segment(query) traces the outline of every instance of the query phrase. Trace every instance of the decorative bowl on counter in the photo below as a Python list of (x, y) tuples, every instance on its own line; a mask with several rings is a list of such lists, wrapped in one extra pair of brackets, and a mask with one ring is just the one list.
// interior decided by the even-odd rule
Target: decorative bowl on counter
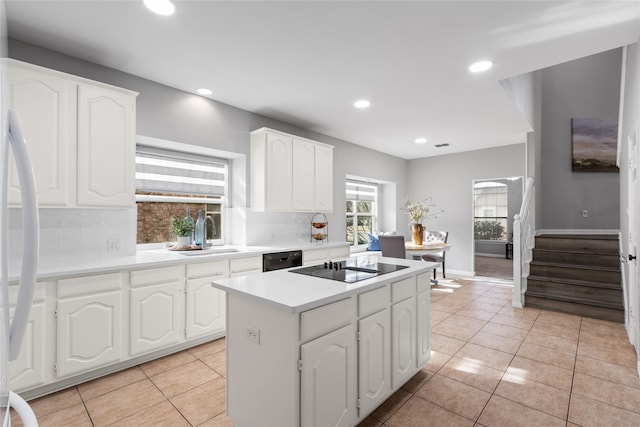
[(322, 233), (316, 233), (312, 235), (312, 236), (314, 240), (320, 241), (325, 239), (327, 235)]
[(317, 229), (322, 229), (326, 227), (327, 223), (325, 222), (312, 222), (312, 226)]

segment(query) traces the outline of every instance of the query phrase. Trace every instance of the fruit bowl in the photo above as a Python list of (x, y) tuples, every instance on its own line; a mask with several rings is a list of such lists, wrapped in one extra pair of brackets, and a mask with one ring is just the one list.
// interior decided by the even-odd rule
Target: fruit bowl
[(322, 228), (326, 227), (327, 223), (323, 222), (312, 222), (312, 226), (317, 229), (324, 229)]
[(326, 234), (318, 233), (312, 235), (313, 239), (318, 241), (323, 240), (326, 236)]

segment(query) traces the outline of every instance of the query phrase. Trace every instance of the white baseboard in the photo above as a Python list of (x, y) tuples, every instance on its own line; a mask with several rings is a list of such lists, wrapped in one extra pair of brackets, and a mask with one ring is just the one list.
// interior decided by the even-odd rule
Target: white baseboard
[(620, 231), (619, 229), (540, 229), (536, 231), (536, 236), (541, 235), (547, 234), (570, 235), (605, 235), (612, 234), (619, 235)]
[(505, 254), (486, 253), (480, 253), (476, 252), (475, 254), (476, 256), (489, 257), (500, 258), (505, 259)]

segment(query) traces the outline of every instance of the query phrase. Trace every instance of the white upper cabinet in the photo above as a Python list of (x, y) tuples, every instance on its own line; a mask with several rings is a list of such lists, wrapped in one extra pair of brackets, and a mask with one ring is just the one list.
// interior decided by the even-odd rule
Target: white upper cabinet
[[(37, 196), (40, 205), (65, 206), (70, 203), (72, 181), (76, 178), (69, 172), (71, 165), (75, 165), (75, 150), (69, 141), (75, 141), (76, 85), (67, 79), (20, 66), (10, 66), (9, 73), (8, 105), (18, 112), (32, 163), (37, 187)], [(13, 158), (9, 164), (9, 203), (17, 204), (21, 202), (18, 178)]]
[(265, 128), (251, 132), (251, 198), (253, 211), (291, 212), (307, 212), (322, 211), (327, 212), (332, 210), (333, 180), (333, 147), (328, 145)]
[(81, 84), (78, 88), (78, 142), (77, 146), (78, 162), (78, 206), (131, 206), (134, 200), (135, 150), (135, 97), (105, 88)]
[[(9, 105), (19, 113), (35, 175), (36, 189), (40, 206), (57, 207), (129, 207), (134, 205), (135, 133), (135, 105), (137, 93), (14, 60), (8, 60)], [(13, 205), (20, 204), (20, 192), (16, 173), (12, 168), (9, 179), (9, 202)]]

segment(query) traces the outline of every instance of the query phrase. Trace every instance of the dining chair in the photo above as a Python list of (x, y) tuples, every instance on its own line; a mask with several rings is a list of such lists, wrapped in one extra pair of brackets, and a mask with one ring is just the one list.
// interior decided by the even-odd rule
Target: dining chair
[(401, 235), (389, 236), (383, 236), (379, 236), (379, 241), (382, 254), (383, 257), (406, 258), (405, 242), (405, 238)]
[[(438, 242), (447, 243), (448, 236), (448, 232), (444, 231), (424, 231), (424, 242), (429, 243)], [(446, 278), (445, 269), (445, 259), (446, 251), (441, 251), (422, 255), (422, 260), (425, 261), (441, 263), (442, 267), (443, 278)], [(436, 270), (434, 267), (433, 274), (433, 280), (436, 281)]]

